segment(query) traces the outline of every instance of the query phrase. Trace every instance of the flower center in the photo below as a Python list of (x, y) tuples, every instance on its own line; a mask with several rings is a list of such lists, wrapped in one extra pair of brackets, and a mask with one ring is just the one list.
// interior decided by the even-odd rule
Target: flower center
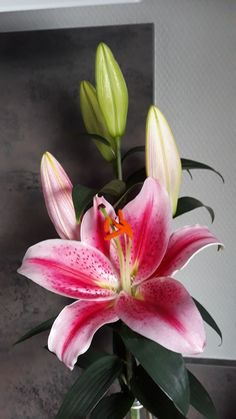
[(129, 238), (132, 239), (133, 233), (132, 234), (132, 229), (129, 223), (124, 219), (123, 215), (122, 210), (118, 210), (118, 214), (119, 222), (118, 222), (114, 219), (110, 218), (112, 217), (107, 216), (104, 223), (104, 230), (106, 234), (105, 239), (106, 240), (110, 240), (117, 237), (124, 235)]
[(118, 210), (118, 221), (109, 216), (106, 211), (103, 205), (100, 209), (105, 217), (104, 226), (104, 230), (105, 234), (104, 239), (111, 241), (111, 245), (115, 245), (119, 261), (120, 272), (120, 276), (122, 289), (131, 294), (131, 288), (132, 282), (131, 273), (132, 269), (131, 260), (131, 250), (133, 234), (132, 229), (129, 223), (125, 220), (123, 215), (122, 210)]

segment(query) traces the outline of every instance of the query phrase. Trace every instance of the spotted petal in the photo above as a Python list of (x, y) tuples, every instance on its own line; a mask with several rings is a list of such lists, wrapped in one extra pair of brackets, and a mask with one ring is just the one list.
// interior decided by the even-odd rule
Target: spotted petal
[(77, 241), (71, 241), (56, 239), (54, 240), (48, 240), (37, 244), (28, 249), (18, 272), (22, 274), (45, 288), (58, 294), (67, 296), (72, 298), (91, 299), (111, 299), (115, 297), (115, 291), (118, 286), (118, 280), (110, 261), (99, 251), (89, 246)]
[[(151, 178), (147, 178), (139, 194), (123, 208), (123, 213), (124, 219), (132, 226), (133, 236), (131, 254), (131, 262), (133, 266), (133, 273), (136, 275), (134, 281), (136, 284), (145, 279), (151, 276), (158, 266), (163, 257), (166, 250), (169, 238), (170, 232), (171, 213), (170, 202), (166, 190), (161, 186), (159, 182)], [(111, 247), (111, 255), (115, 261), (115, 250)]]
[(115, 313), (113, 305), (111, 302), (96, 302), (78, 301), (63, 309), (53, 324), (48, 341), (48, 346), (49, 350), (55, 353), (61, 361), (63, 361), (71, 370), (73, 368), (78, 356), (86, 352), (90, 345), (93, 337), (96, 331), (105, 324), (117, 321), (118, 317)]
[(207, 227), (198, 225), (193, 226), (187, 226), (178, 230), (171, 235), (167, 249), (166, 253), (160, 265), (154, 275), (155, 276), (171, 276), (177, 271), (185, 267), (192, 257), (200, 251), (206, 247), (214, 245), (222, 246), (219, 240), (211, 233)]
[(120, 294), (116, 303), (116, 311), (120, 319), (124, 321), (131, 329), (171, 350), (188, 355), (196, 354), (202, 352), (205, 344), (205, 333), (202, 319), (192, 299), (182, 284), (171, 278), (153, 278), (142, 283), (137, 289), (135, 298), (123, 291)]
[(109, 202), (103, 197), (95, 196), (93, 202), (93, 207), (88, 210), (84, 215), (81, 225), (81, 240), (86, 243), (98, 249), (102, 252), (107, 256), (109, 255), (109, 247), (110, 243), (104, 239), (104, 223), (105, 219), (103, 214), (99, 209), (99, 205), (104, 205), (107, 213), (110, 217), (115, 218), (115, 212), (113, 208)]

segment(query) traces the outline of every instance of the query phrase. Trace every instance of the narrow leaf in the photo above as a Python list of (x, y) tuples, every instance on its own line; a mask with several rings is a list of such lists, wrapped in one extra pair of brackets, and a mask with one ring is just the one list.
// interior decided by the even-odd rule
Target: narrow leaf
[(212, 223), (213, 222), (215, 217), (214, 212), (212, 208), (203, 204), (202, 202), (195, 198), (194, 197), (184, 196), (185, 197), (180, 197), (178, 200), (177, 209), (174, 217), (176, 217), (193, 210), (201, 207), (205, 208), (209, 213), (211, 218)]
[(136, 146), (130, 149), (123, 155), (122, 160), (123, 161), (128, 157), (134, 154), (141, 152), (145, 152), (145, 146)]
[(84, 419), (91, 411), (105, 394), (113, 382), (120, 374), (122, 370), (122, 363), (117, 356), (108, 355), (99, 359), (91, 365), (82, 373), (68, 392), (58, 413), (55, 419)]
[(111, 145), (108, 140), (100, 135), (96, 134), (83, 133), (79, 135), (81, 136), (80, 137), (87, 139), (90, 139), (98, 143), (106, 145), (107, 147), (111, 147)]
[(103, 398), (98, 404), (93, 411), (91, 415), (91, 419), (123, 419), (128, 411), (129, 411), (132, 405), (134, 400), (134, 396), (130, 392), (122, 393), (116, 393), (109, 396)]
[(128, 188), (126, 191), (113, 205), (114, 208), (122, 207), (128, 202), (128, 198), (132, 196), (132, 199), (135, 191), (140, 190), (140, 185), (141, 187), (142, 183), (137, 183)]
[(14, 344), (15, 345), (28, 339), (34, 336), (50, 329), (55, 319), (55, 317), (53, 317), (35, 327), (29, 331), (16, 341)]
[(164, 393), (140, 365), (136, 370), (133, 377), (131, 381), (131, 389), (134, 394), (138, 400), (142, 403), (145, 408), (159, 419), (165, 419), (169, 418), (174, 419), (181, 419), (185, 417), (177, 410), (173, 403)]
[(73, 187), (72, 196), (74, 206), (76, 215), (77, 222), (80, 223), (82, 215), (84, 211), (92, 201), (93, 197), (96, 193), (97, 192), (93, 189), (89, 188), (82, 185), (77, 185)]
[(146, 172), (145, 168), (142, 168), (134, 172), (127, 178), (126, 183), (128, 187), (130, 187), (137, 183), (144, 182), (147, 176), (146, 177)]
[(154, 381), (173, 402), (178, 410), (184, 415), (187, 413), (189, 406), (189, 388), (188, 377), (183, 358), (180, 354), (171, 351), (154, 342), (139, 335), (126, 327), (122, 327), (118, 330), (126, 346), (133, 355), (140, 363)]
[(182, 158), (181, 159), (182, 169), (185, 170), (199, 169), (203, 169), (212, 171), (215, 173), (222, 179), (222, 180), (224, 184), (224, 179), (220, 172), (216, 171), (215, 169), (210, 166), (200, 162), (188, 159)]
[(190, 387), (191, 392), (190, 393), (190, 402), (192, 406), (206, 418), (209, 419), (217, 419), (218, 417), (215, 407), (211, 398), (206, 390), (193, 374), (189, 371), (188, 372)]
[(125, 182), (122, 182), (124, 181), (118, 179), (114, 179), (108, 183), (99, 191), (99, 195), (110, 195), (115, 197), (118, 198), (125, 192), (126, 186)]
[(83, 354), (78, 357), (76, 365), (81, 368), (84, 369), (88, 368), (89, 366), (101, 358), (107, 355), (109, 355), (105, 352), (98, 351), (94, 350), (90, 345), (90, 348)]
[(193, 298), (193, 300), (195, 303), (203, 319), (219, 336), (221, 340), (221, 345), (223, 340), (222, 333), (219, 327), (213, 318), (210, 314), (197, 300)]

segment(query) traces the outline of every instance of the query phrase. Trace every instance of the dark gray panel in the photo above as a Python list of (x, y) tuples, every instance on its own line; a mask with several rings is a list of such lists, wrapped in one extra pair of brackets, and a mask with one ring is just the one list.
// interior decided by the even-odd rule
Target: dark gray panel
[[(234, 365), (230, 366), (230, 362), (228, 365), (223, 365), (216, 361), (209, 364), (198, 362), (193, 364), (189, 364), (188, 367), (192, 372), (199, 380), (205, 387), (210, 395), (216, 407), (219, 419), (236, 419), (235, 401), (236, 389), (236, 369)], [(203, 416), (196, 412), (197, 411), (192, 410), (189, 416), (189, 419), (203, 419)]]
[(1, 130), (0, 153), (0, 184), (1, 192), (0, 213), (1, 221), (0, 234), (2, 239), (0, 244), (1, 306), (1, 362), (0, 417), (6, 419), (41, 419), (52, 418), (68, 385), (74, 381), (77, 373), (68, 371), (58, 360), (43, 349), (47, 336), (41, 336), (13, 348), (12, 343), (29, 328), (59, 312), (67, 301), (63, 298), (52, 294), (16, 274), (16, 270), (27, 247), (32, 244), (44, 239), (56, 236), (45, 210), (39, 183), (39, 166), (42, 153), (46, 150), (51, 151), (63, 165), (74, 182), (78, 182), (93, 186), (99, 182), (102, 183), (111, 177), (111, 168), (104, 169), (104, 162), (94, 146), (87, 141), (82, 140), (79, 135), (83, 129), (78, 106), (78, 84), (81, 79), (95, 80), (93, 74), (96, 45), (101, 41), (106, 42), (113, 50), (126, 77), (130, 95), (130, 107), (127, 134), (124, 140), (125, 149), (144, 142), (146, 112), (153, 99), (153, 25), (144, 25), (15, 33), (0, 35), (0, 122)]

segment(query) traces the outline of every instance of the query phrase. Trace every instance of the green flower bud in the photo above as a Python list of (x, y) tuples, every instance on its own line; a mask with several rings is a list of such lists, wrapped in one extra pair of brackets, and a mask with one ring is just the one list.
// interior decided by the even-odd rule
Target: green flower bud
[(108, 146), (98, 141), (94, 141), (100, 152), (104, 158), (108, 161), (113, 160), (115, 156), (114, 152), (111, 148), (115, 145), (111, 143), (114, 141), (109, 134), (107, 127), (97, 99), (96, 89), (94, 87), (90, 82), (86, 81), (82, 81), (80, 85), (80, 105), (82, 116), (84, 123), (86, 129), (89, 134), (94, 134), (100, 136), (104, 138), (109, 142), (111, 146)]
[(106, 122), (106, 125), (110, 134), (114, 138), (120, 137), (125, 133), (128, 107), (128, 93), (126, 84), (120, 68), (111, 51), (107, 45), (101, 42), (98, 46), (96, 54), (96, 85), (98, 101)]

